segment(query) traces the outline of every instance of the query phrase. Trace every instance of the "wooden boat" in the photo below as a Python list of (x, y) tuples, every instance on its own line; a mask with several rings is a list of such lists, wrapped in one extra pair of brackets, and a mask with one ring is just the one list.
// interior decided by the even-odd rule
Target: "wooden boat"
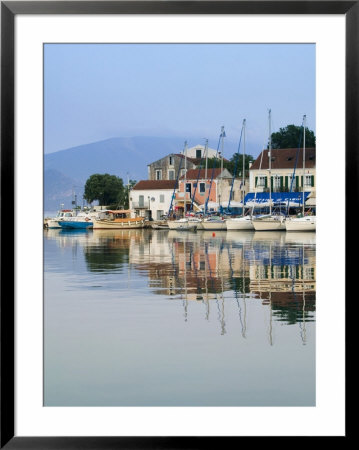
[(99, 212), (97, 217), (93, 221), (93, 229), (128, 229), (145, 228), (145, 219), (141, 217), (131, 217), (131, 210), (105, 210)]

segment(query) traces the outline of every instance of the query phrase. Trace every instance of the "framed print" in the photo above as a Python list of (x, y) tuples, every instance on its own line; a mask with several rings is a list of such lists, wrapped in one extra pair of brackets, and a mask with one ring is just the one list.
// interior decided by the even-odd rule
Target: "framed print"
[(193, 1), (35, 2), (1, 1), (1, 448), (200, 448), (214, 442), (225, 445), (244, 437), (347, 436), (345, 409), (345, 293), (351, 273), (345, 241), (354, 226), (347, 216), (357, 195), (359, 6), (357, 1)]

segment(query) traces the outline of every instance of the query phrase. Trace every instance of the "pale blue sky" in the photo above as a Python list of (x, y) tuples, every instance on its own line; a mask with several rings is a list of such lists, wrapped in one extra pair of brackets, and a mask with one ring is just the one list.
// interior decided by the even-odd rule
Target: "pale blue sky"
[(272, 109), (272, 131), (291, 124), (301, 125), (303, 114), (307, 114), (307, 126), (315, 132), (315, 45), (311, 44), (46, 44), (44, 55), (44, 85), (45, 153), (52, 152), (113, 137), (154, 136), (174, 136), (189, 140), (189, 144), (203, 143), (203, 138), (217, 140), (221, 126), (224, 124), (228, 141), (238, 141), (243, 119), (247, 120), (247, 151), (256, 156), (266, 142), (268, 135), (268, 108)]

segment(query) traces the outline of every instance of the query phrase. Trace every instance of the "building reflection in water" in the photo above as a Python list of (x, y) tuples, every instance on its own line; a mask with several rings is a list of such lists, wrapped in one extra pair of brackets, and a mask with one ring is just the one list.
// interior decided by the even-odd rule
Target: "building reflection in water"
[(54, 239), (60, 247), (70, 246), (77, 249), (82, 246), (88, 272), (114, 273), (128, 270), (129, 284), (133, 272), (148, 279), (148, 287), (152, 293), (183, 302), (184, 321), (188, 319), (190, 302), (201, 302), (204, 306), (204, 316), (207, 321), (214, 313), (220, 324), (221, 334), (226, 334), (225, 301), (235, 301), (237, 306), (242, 336), (246, 338), (247, 324), (247, 301), (259, 302), (269, 308), (268, 327), (269, 342), (273, 345), (272, 328), (272, 320), (289, 324), (300, 324), (303, 344), (306, 342), (306, 322), (315, 321), (315, 298), (316, 284), (315, 261), (315, 233), (257, 232), (214, 232), (199, 231), (194, 233), (169, 230), (138, 230), (96, 230), (79, 233), (50, 230), (45, 231), (45, 238)]

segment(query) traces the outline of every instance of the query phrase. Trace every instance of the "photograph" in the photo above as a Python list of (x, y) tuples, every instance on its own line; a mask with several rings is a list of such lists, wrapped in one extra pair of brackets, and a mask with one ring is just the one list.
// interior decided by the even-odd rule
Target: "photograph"
[(316, 407), (316, 192), (322, 182), (316, 171), (316, 43), (110, 43), (44, 42), (43, 51), (43, 407)]

